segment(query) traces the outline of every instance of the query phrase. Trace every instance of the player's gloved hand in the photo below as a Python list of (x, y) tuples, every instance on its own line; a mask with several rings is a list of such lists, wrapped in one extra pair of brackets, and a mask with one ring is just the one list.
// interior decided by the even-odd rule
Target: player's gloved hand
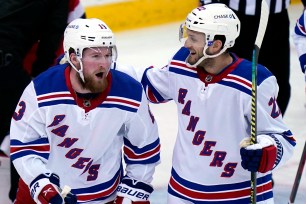
[(258, 135), (257, 138), (257, 143), (252, 145), (250, 145), (250, 138), (246, 138), (241, 141), (240, 146), (241, 147), (240, 152), (241, 157), (242, 161), (241, 164), (243, 168), (249, 171), (253, 172), (257, 172), (264, 173), (268, 171), (272, 170), (276, 160), (277, 150), (275, 143), (273, 139), (267, 135)]
[(67, 204), (77, 204), (77, 199), (76, 195), (75, 195), (70, 192), (69, 192), (64, 199), (64, 203)]
[[(59, 185), (60, 187), (60, 181), (58, 175), (54, 174), (55, 173), (49, 174), (50, 173), (46, 174), (41, 174), (32, 181), (30, 185), (30, 189), (31, 195), (35, 202), (41, 204), (62, 204), (64, 203), (64, 199), (61, 195)], [(67, 200), (69, 204), (76, 204), (76, 196), (71, 193), (67, 195)]]
[(305, 73), (306, 65), (306, 53), (304, 54), (299, 57), (299, 59), (301, 68), (303, 73)]
[(150, 204), (149, 197), (150, 195), (153, 191), (153, 187), (150, 185), (140, 181), (138, 181), (127, 176), (125, 176), (122, 180), (121, 184), (118, 186), (117, 191), (117, 196), (114, 202), (114, 204)]

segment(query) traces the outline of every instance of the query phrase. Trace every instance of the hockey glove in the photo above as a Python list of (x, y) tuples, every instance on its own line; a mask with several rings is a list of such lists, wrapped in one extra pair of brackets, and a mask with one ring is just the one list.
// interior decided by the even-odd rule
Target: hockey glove
[[(35, 202), (41, 204), (62, 204), (64, 203), (64, 199), (61, 195), (60, 193), (59, 182), (59, 176), (53, 173), (51, 174), (41, 174), (32, 181), (30, 185), (30, 189), (31, 195)], [(68, 193), (65, 199), (65, 203), (72, 204), (76, 204), (77, 202), (76, 196), (70, 193)]]
[(304, 54), (299, 57), (299, 59), (301, 68), (303, 73), (305, 73), (306, 65), (306, 53)]
[(150, 204), (149, 199), (150, 194), (153, 192), (153, 187), (150, 185), (140, 181), (138, 181), (127, 176), (125, 176), (122, 180), (120, 185), (118, 186), (117, 191), (117, 196), (114, 202), (114, 204)]
[(275, 164), (277, 151), (274, 141), (272, 138), (266, 135), (258, 135), (257, 137), (257, 141), (258, 143), (251, 145), (250, 144), (250, 138), (246, 138), (241, 141), (240, 146), (241, 146), (240, 153), (242, 161), (241, 164), (243, 168), (249, 171), (253, 172), (257, 172), (264, 173), (271, 170)]
[(69, 192), (65, 195), (62, 194), (64, 193), (61, 193), (62, 197), (64, 197), (64, 201), (66, 201), (63, 203), (68, 204), (77, 204), (77, 199), (76, 195), (75, 195), (70, 192)]

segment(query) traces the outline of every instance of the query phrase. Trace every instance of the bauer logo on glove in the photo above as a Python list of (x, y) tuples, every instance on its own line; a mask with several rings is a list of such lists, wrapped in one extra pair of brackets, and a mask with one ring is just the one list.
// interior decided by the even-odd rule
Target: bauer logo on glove
[(143, 204), (149, 204), (149, 197), (150, 195), (153, 191), (153, 187), (150, 185), (146, 183), (139, 181), (138, 181), (127, 176), (125, 176), (122, 180), (121, 184), (117, 187), (117, 197), (114, 203), (117, 204), (127, 204), (125, 203), (134, 204), (140, 203)]

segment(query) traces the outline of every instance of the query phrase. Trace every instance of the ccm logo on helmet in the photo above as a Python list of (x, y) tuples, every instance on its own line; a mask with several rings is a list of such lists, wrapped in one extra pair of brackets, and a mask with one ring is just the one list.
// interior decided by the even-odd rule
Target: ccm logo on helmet
[(222, 15), (216, 15), (215, 14), (214, 19), (227, 18), (231, 18), (236, 19), (234, 15), (232, 14), (224, 14)]

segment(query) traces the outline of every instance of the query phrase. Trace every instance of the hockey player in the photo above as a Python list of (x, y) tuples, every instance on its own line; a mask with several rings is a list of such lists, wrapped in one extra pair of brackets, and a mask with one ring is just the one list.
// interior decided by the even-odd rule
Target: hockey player
[(171, 177), (168, 186), (168, 204), (214, 203), (223, 204), (240, 204), (250, 203), (250, 186), (251, 172), (257, 172), (257, 203), (274, 204), (271, 177), (272, 171), (281, 166), (292, 156), (293, 149), (296, 144), (292, 134), (283, 122), (277, 102), (278, 87), (275, 76), (262, 65), (258, 65), (257, 110), (257, 136), (258, 144), (250, 145), (249, 140), (251, 124), (251, 87), (252, 63), (229, 52), (228, 48), (232, 47), (240, 32), (240, 22), (235, 13), (224, 4), (210, 4), (205, 6), (196, 8), (189, 13), (185, 22), (181, 27), (180, 32), (181, 39), (185, 38), (184, 45), (173, 57), (168, 65), (160, 69), (149, 68), (144, 72), (142, 83), (151, 102), (160, 103), (172, 100), (176, 103), (178, 112), (178, 133), (173, 154)]
[[(291, 96), (290, 73), (290, 22), (288, 9), (292, 0), (264, 0), (268, 3), (269, 11), (268, 21), (264, 38), (261, 45), (260, 54), (258, 58), (258, 63), (259, 63), (269, 68), (269, 69), (278, 81), (279, 89), (277, 101), (283, 116), (285, 115)], [(240, 57), (248, 60), (252, 60), (252, 55), (260, 20), (261, 10), (261, 4), (262, 0), (240, 1), (242, 0), (228, 0), (224, 1), (216, 0), (199, 0), (200, 5), (204, 5), (213, 2), (223, 2), (236, 13), (241, 23), (241, 29), (239, 37), (236, 40), (235, 45), (230, 51), (235, 53)], [(273, 51), (274, 55), (270, 55)]]
[[(305, 74), (305, 95), (306, 93), (306, 71), (305, 73), (306, 65), (306, 11), (305, 9), (303, 13), (297, 21), (295, 26), (294, 31), (292, 35), (294, 44), (295, 44), (296, 50), (299, 57), (300, 64), (302, 72)], [(305, 101), (305, 108), (306, 106), (306, 99)]]
[[(69, 63), (52, 67), (34, 79), (26, 88), (16, 108), (11, 124), (11, 158), (21, 178), (15, 204), (48, 203), (56, 204), (69, 203), (113, 203), (116, 197), (116, 204), (127, 203), (149, 203), (149, 196), (154, 189), (150, 184), (155, 167), (159, 163), (160, 157), (159, 153), (160, 147), (157, 125), (148, 108), (148, 102), (142, 88), (141, 84), (131, 77), (110, 67), (117, 56), (116, 45), (113, 33), (103, 21), (96, 19), (76, 19), (67, 26), (64, 36), (64, 46), (65, 56)], [(71, 193), (64, 199), (61, 194), (61, 190), (66, 184), (72, 188)], [(123, 148), (126, 167), (124, 172), (124, 167), (122, 163), (122, 149)]]
[[(58, 17), (62, 16), (61, 20), (67, 12), (63, 7), (62, 3), (60, 4), (53, 4), (49, 3), (46, 5), (50, 5), (46, 8), (49, 12), (51, 10), (55, 17), (50, 18), (49, 14), (48, 21), (44, 20), (43, 26), (38, 29), (41, 32), (40, 39), (35, 37), (36, 43), (33, 44), (31, 49), (27, 51), (26, 55), (23, 59), (23, 69), (26, 70), (31, 77), (35, 77), (38, 75), (50, 66), (53, 66), (56, 62), (57, 57), (64, 53), (63, 48), (62, 37), (58, 38), (58, 36), (53, 34), (51, 38), (49, 31), (41, 28), (46, 25), (46, 21), (48, 23), (54, 22), (52, 25), (56, 26), (61, 25)], [(67, 23), (62, 26), (62, 28), (55, 31), (57, 33), (63, 34), (66, 26), (73, 20), (79, 18), (85, 18), (86, 16), (84, 8), (79, 0), (70, 0), (65, 4), (68, 4), (68, 15), (65, 19), (67, 18)], [(14, 201), (16, 197), (17, 187), (18, 189), (19, 176), (16, 171), (13, 165), (11, 165), (10, 173), (11, 179), (11, 187), (9, 195), (10, 199)], [(21, 5), (25, 3), (16, 4), (15, 3), (13, 7), (20, 12), (37, 12), (31, 10), (31, 7), (35, 7), (32, 2), (27, 2), (27, 4), (32, 4), (32, 6), (27, 6)], [(24, 88), (25, 88), (26, 84), (25, 84), (19, 96), (14, 100), (14, 105), (15, 107)], [(58, 44), (57, 49), (58, 50), (54, 50), (54, 47), (50, 48), (50, 44), (54, 45)], [(32, 19), (29, 25), (36, 23)], [(32, 32), (32, 35), (36, 36), (38, 32)], [(14, 107), (11, 111), (10, 118), (14, 111)], [(44, 31), (48, 34), (45, 39)], [(35, 15), (36, 19), (42, 18), (42, 16), (36, 17)], [(55, 22), (52, 21), (53, 18), (56, 18)], [(53, 38), (59, 39), (55, 42)], [(20, 18), (24, 19), (24, 14)], [(49, 30), (53, 27), (48, 26)], [(16, 22), (21, 21), (16, 19), (15, 19)], [(52, 58), (48, 60), (48, 56)], [(44, 12), (40, 12), (44, 15)], [(9, 135), (5, 136), (9, 138)], [(42, 5), (44, 4), (38, 3)], [(19, 8), (23, 7), (23, 9)]]

